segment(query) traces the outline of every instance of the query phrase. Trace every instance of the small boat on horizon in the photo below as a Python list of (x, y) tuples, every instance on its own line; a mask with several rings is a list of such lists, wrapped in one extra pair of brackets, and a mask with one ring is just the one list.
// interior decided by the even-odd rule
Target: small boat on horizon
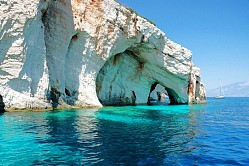
[(218, 95), (214, 97), (217, 99), (224, 99), (226, 97), (222, 95)]
[(221, 84), (221, 80), (219, 79), (220, 86), (219, 90), (219, 94), (216, 96), (214, 97), (217, 99), (224, 99), (225, 97), (223, 88)]

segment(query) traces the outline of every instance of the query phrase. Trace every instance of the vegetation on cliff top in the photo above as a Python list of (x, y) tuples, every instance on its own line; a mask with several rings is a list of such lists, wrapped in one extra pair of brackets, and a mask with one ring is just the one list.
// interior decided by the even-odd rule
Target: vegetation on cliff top
[(134, 13), (138, 16), (146, 20), (153, 25), (156, 26), (156, 24), (152, 21), (147, 18), (144, 17), (131, 8), (125, 5), (120, 3), (118, 0), (113, 0), (115, 1), (121, 5), (123, 6), (130, 11), (132, 12), (130, 13)]

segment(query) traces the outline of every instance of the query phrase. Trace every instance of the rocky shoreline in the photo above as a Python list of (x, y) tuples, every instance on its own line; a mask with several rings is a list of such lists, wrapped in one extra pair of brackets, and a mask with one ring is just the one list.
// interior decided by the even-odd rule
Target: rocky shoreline
[(5, 110), (46, 109), (54, 109), (62, 107), (98, 107), (112, 105), (133, 105), (147, 103), (153, 86), (160, 85), (165, 88), (172, 104), (189, 104), (202, 103), (206, 101), (205, 87), (201, 81), (200, 69), (193, 65), (191, 51), (168, 39), (164, 33), (153, 24), (132, 10), (121, 5), (113, 0), (86, 0), (82, 1), (74, 0), (63, 0), (59, 1), (45, 0), (24, 1), (16, 0), (9, 1), (4, 0), (0, 2), (0, 16), (2, 21), (0, 31), (2, 35), (0, 45), (0, 94), (2, 98), (1, 107), (5, 106)]

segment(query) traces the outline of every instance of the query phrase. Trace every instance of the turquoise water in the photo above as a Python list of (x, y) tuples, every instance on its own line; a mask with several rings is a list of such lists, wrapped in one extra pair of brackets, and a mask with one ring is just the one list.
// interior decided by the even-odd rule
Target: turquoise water
[(217, 165), (249, 165), (249, 98), (227, 98), (223, 100), (212, 99), (210, 98), (207, 105), (202, 105), (158, 106), (111, 107), (97, 109), (61, 110), (63, 111), (45, 112), (5, 113), (0, 116), (0, 165), (112, 165)]

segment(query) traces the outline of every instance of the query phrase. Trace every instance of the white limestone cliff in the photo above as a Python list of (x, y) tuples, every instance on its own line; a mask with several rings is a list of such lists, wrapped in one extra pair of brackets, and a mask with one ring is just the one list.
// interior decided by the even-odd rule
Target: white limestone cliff
[(0, 0), (0, 94), (6, 109), (38, 109), (62, 107), (74, 107), (135, 104), (146, 103), (153, 85), (159, 84), (166, 88), (172, 104), (195, 103), (201, 103), (206, 101), (204, 86), (200, 81), (199, 69), (193, 66), (191, 51), (169, 40), (162, 31), (154, 25), (131, 10), (124, 7), (113, 0), (22, 0)]

